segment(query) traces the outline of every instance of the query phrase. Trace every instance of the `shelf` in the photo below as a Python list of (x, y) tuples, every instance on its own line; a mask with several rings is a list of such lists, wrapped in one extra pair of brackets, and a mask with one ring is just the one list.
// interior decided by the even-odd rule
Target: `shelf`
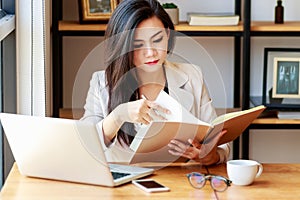
[(60, 32), (65, 31), (105, 31), (107, 26), (105, 25), (107, 24), (80, 24), (79, 22), (75, 21), (59, 21), (58, 25), (58, 29)]
[(253, 124), (263, 124), (261, 125), (266, 124), (299, 124), (300, 126), (300, 120), (294, 119), (286, 119), (270, 118), (257, 118), (259, 119), (255, 119), (252, 123)]
[(249, 125), (249, 129), (300, 129), (300, 120), (294, 119), (287, 119), (269, 118), (259, 118), (255, 120), (254, 120), (250, 126)]
[(300, 32), (300, 21), (288, 21), (283, 24), (275, 24), (274, 22), (266, 21), (256, 21), (251, 23), (251, 31), (262, 32)]
[[(182, 22), (177, 25), (175, 25), (175, 30), (185, 33), (190, 34), (196, 33), (198, 35), (225, 35), (223, 36), (229, 35), (233, 36), (234, 35), (241, 35), (243, 30), (243, 26), (241, 22), (239, 25), (233, 26), (191, 26), (186, 22)], [(58, 31), (63, 34), (65, 33), (69, 33), (73, 32), (74, 33), (79, 32), (83, 33), (84, 32), (95, 32), (95, 33), (100, 31), (101, 33), (105, 32), (106, 28), (106, 24), (80, 24), (79, 22), (75, 21), (59, 21), (58, 24)]]
[[(300, 21), (288, 21), (283, 24), (274, 24), (274, 22), (268, 21), (256, 21), (251, 23), (251, 32), (299, 32), (300, 35)], [(243, 25), (241, 22), (235, 26), (191, 26), (186, 22), (181, 22), (177, 25), (175, 25), (175, 30), (182, 32), (205, 32), (217, 32), (216, 35), (220, 32), (239, 33), (237, 32), (243, 33)], [(81, 31), (106, 31), (106, 24), (81, 24), (76, 21), (59, 21), (58, 28), (59, 32)]]

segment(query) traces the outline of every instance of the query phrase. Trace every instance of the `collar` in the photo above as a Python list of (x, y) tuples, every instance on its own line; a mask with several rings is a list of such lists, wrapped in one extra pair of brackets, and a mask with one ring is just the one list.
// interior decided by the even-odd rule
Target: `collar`
[(169, 94), (169, 95), (175, 99), (184, 107), (188, 110), (191, 111), (194, 102), (194, 98), (193, 94), (185, 89), (189, 79), (188, 75), (182, 70), (181, 69), (177, 64), (169, 62), (170, 61), (165, 61), (166, 76), (168, 84)]

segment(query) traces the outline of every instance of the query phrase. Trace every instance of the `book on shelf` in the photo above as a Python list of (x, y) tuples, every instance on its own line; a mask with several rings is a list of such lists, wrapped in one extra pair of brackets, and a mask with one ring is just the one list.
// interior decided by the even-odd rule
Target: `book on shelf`
[(277, 115), (278, 119), (300, 119), (300, 111), (278, 111)]
[(197, 25), (202, 26), (200, 25), (207, 26), (222, 26), (237, 25), (239, 22), (239, 15), (237, 15), (229, 13), (190, 13), (186, 14), (188, 15), (187, 17), (189, 25)]
[(218, 145), (230, 142), (237, 138), (251, 123), (255, 119), (262, 113), (266, 106), (259, 106), (246, 110), (229, 113), (221, 115), (209, 123), (204, 122), (198, 119), (187, 110), (178, 102), (173, 98), (163, 91), (161, 91), (156, 100), (156, 103), (170, 110), (172, 114), (165, 114), (164, 116), (166, 120), (154, 120), (148, 125), (143, 126), (137, 133), (130, 146), (131, 149), (135, 152), (133, 158), (131, 159), (131, 163), (142, 162), (173, 162), (178, 160), (183, 161), (184, 159), (172, 155), (168, 152), (170, 148), (168, 146), (169, 142), (173, 139), (179, 140), (187, 144), (188, 139), (195, 139), (202, 143), (209, 143), (224, 129), (228, 131), (219, 139)]

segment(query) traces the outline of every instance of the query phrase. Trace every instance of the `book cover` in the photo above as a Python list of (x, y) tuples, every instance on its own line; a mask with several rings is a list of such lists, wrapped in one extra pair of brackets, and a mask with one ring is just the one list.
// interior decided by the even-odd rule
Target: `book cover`
[(187, 13), (188, 17), (187, 17), (189, 25), (197, 25), (202, 26), (200, 25), (209, 26), (220, 26), (237, 25), (239, 21), (239, 15), (237, 15), (229, 13)]
[(265, 106), (258, 106), (247, 110), (234, 112), (225, 114), (218, 117), (210, 124), (202, 121), (193, 116), (192, 114), (183, 107), (173, 98), (163, 91), (161, 92), (156, 100), (157, 103), (171, 111), (171, 115), (165, 115), (166, 121), (155, 120), (150, 123), (150, 125), (144, 126), (139, 130), (130, 146), (130, 147), (135, 153), (130, 163), (141, 162), (173, 162), (179, 159), (179, 157), (173, 156), (168, 152), (169, 148), (168, 145), (171, 139), (176, 139), (185, 142), (189, 139), (196, 139), (203, 143), (208, 143), (225, 128), (228, 132), (220, 139), (218, 145), (220, 145), (231, 141), (235, 139), (250, 125), (252, 121), (258, 117), (261, 112), (265, 109)]

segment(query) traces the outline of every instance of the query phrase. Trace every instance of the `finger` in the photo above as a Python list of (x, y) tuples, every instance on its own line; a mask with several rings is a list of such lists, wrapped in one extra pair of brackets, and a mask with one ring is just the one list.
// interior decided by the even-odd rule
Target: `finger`
[(171, 150), (175, 152), (177, 152), (181, 154), (184, 153), (184, 150), (179, 147), (179, 146), (169, 143), (168, 146), (170, 149)]
[(153, 120), (151, 116), (147, 113), (142, 116), (142, 120), (146, 121), (148, 125), (152, 120)]
[(169, 153), (175, 156), (180, 156), (182, 155), (178, 152), (171, 149), (167, 151), (169, 152)]
[(188, 146), (184, 145), (185, 146), (179, 146), (175, 144), (169, 143), (168, 146), (169, 146), (171, 150), (175, 151), (181, 154), (188, 153), (193, 151), (193, 149)]
[(207, 144), (217, 144), (217, 143), (221, 138), (223, 135), (227, 133), (227, 130), (223, 129), (225, 130), (223, 130), (219, 132), (217, 132), (211, 137), (207, 140), (204, 142)]
[(189, 144), (190, 144), (194, 147), (199, 149), (200, 147), (201, 149), (201, 143), (200, 145), (199, 141), (190, 139), (188, 139)]
[[(153, 119), (151, 116), (152, 115), (151, 113), (153, 112), (151, 108), (149, 107), (148, 106), (145, 102), (140, 109), (139, 112), (141, 116), (142, 114), (142, 118), (150, 123)], [(143, 100), (146, 101), (148, 100)]]
[(173, 144), (177, 146), (182, 149), (186, 149), (191, 146), (189, 145), (191, 144), (186, 144), (178, 140), (174, 139), (170, 141), (170, 144)]
[(222, 136), (226, 134), (227, 132), (227, 130), (225, 129), (223, 130), (222, 130), (221, 134)]
[(213, 140), (214, 141), (219, 141), (220, 138), (227, 133), (227, 129), (226, 131), (225, 129), (220, 132), (219, 131), (219, 135), (218, 133)]
[(180, 153), (189, 153), (194, 151), (194, 147), (191, 147), (190, 144), (187, 145), (178, 141), (174, 140), (173, 140), (167, 145), (171, 148), (179, 152)]
[(151, 123), (143, 118), (142, 117), (139, 121), (139, 123), (146, 124), (147, 125)]
[(169, 150), (168, 152), (173, 155), (175, 156), (179, 156), (184, 157), (188, 159), (193, 159), (194, 158), (192, 154), (193, 153), (181, 153), (173, 150)]
[(166, 108), (163, 107), (158, 104), (153, 102), (149, 102), (148, 106), (153, 109), (159, 112), (167, 114), (171, 114), (171, 111)]
[(156, 110), (152, 109), (150, 109), (149, 113), (151, 117), (152, 115), (154, 119), (155, 118), (157, 120), (165, 120), (167, 119), (158, 113), (157, 112)]
[[(151, 109), (151, 107), (149, 107), (147, 103), (144, 102), (141, 106), (139, 110), (140, 113), (145, 113), (143, 114), (148, 113), (149, 113)], [(146, 101), (148, 100), (143, 100)]]

